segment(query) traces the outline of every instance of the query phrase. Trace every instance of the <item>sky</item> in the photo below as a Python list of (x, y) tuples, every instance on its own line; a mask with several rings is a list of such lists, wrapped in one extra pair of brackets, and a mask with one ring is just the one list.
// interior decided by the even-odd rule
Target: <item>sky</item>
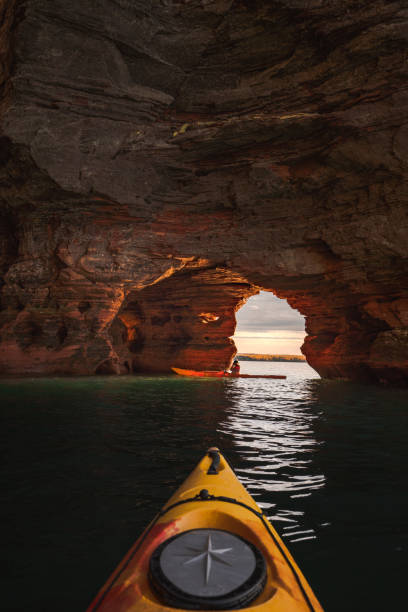
[(233, 338), (239, 353), (284, 354), (301, 355), (300, 348), (305, 337), (304, 324), (304, 317), (297, 311), (291, 308), (286, 301), (278, 298), (271, 293), (263, 291), (248, 300), (246, 304), (237, 312), (237, 325), (235, 334)]

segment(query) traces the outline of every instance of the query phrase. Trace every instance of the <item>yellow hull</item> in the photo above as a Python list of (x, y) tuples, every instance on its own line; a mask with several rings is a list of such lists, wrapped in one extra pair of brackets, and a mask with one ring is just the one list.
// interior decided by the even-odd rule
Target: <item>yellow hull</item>
[[(149, 579), (149, 565), (152, 554), (160, 544), (180, 533), (198, 529), (224, 530), (240, 537), (254, 545), (262, 553), (266, 568), (266, 581), (262, 592), (250, 603), (241, 609), (253, 612), (284, 612), (323, 611), (309, 585), (276, 531), (263, 515), (253, 499), (238, 480), (223, 456), (214, 449), (210, 449), (197, 466), (143, 533), (90, 605), (88, 612), (175, 612), (182, 609), (166, 604), (156, 593)], [(215, 475), (207, 472), (216, 470)]]

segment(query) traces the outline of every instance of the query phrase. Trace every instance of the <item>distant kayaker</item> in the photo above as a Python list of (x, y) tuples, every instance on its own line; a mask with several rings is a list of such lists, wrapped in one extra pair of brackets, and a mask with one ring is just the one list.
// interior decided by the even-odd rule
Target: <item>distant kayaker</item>
[(238, 360), (234, 360), (233, 364), (231, 368), (231, 375), (234, 376), (238, 376), (240, 373), (240, 366)]

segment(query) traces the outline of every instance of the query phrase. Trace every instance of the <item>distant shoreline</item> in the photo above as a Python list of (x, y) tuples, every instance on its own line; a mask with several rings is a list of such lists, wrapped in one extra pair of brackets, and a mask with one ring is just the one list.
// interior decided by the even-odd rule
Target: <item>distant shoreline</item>
[(243, 361), (261, 361), (284, 362), (306, 362), (305, 356), (300, 355), (262, 354), (254, 354), (238, 354), (236, 359)]

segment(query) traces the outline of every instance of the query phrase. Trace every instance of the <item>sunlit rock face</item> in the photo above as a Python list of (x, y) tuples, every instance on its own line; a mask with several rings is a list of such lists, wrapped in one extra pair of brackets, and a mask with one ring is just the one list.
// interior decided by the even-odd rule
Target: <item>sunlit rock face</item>
[(24, 3), (1, 1), (2, 100), (0, 245), (1, 299), (0, 322), (0, 371), (7, 374), (78, 374), (168, 371), (171, 366), (218, 369), (228, 367), (235, 351), (232, 341), (236, 309), (260, 288), (273, 291), (306, 316), (307, 337), (303, 350), (310, 364), (323, 376), (404, 384), (407, 380), (408, 360), (407, 122), (406, 61), (408, 14), (405, 2), (337, 0), (331, 2), (287, 0), (193, 0), (156, 2), (120, 0), (28, 0)]

